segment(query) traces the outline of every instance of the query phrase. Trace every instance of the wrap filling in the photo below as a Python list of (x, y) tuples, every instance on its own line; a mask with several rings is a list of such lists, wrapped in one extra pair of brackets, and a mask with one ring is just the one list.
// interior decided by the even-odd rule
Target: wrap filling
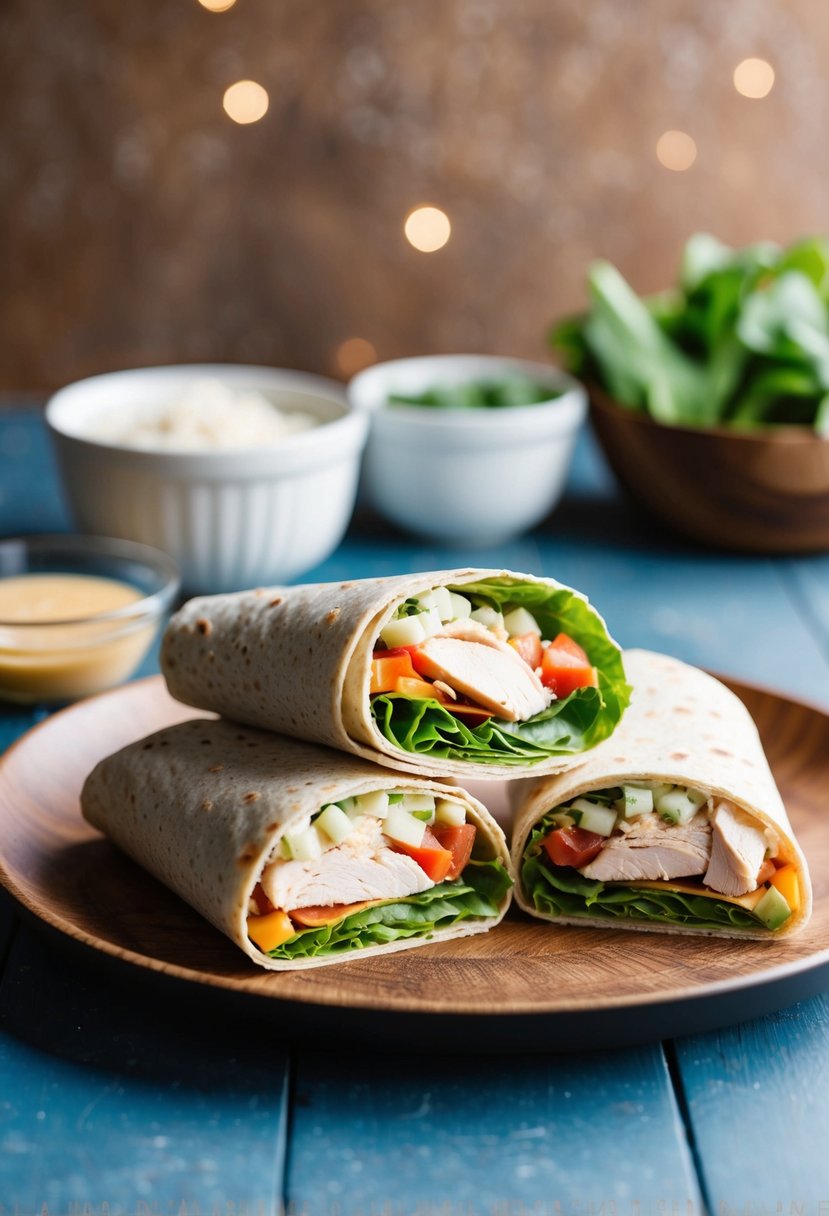
[(501, 900), (512, 883), (506, 870), (472, 823), (467, 823), (464, 803), (425, 792), (392, 789), (364, 793), (326, 805), (279, 840), (263, 868), (250, 898), (247, 924), (249, 937), (260, 950), (274, 958), (302, 958), (342, 952), (414, 936), (427, 936), (436, 928), (447, 928), (469, 918), (497, 917)]
[(373, 718), (386, 739), (406, 751), (439, 757), (522, 766), (552, 755), (576, 754), (611, 734), (628, 703), (629, 695), (619, 652), (586, 602), (570, 591), (507, 578), (492, 578), (459, 587), (437, 587), (404, 601), (380, 629), (372, 657), (370, 693)]
[(772, 932), (781, 928), (800, 907), (801, 894), (798, 870), (777, 833), (730, 800), (684, 786), (648, 781), (583, 794), (547, 812), (533, 830), (523, 856), (521, 875), (526, 894), (540, 913), (550, 916), (596, 916), (708, 928), (764, 928)]

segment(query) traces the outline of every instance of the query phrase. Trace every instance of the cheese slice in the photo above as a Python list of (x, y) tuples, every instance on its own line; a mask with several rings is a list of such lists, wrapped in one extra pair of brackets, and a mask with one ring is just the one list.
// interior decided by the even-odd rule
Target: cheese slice
[(295, 924), (309, 928), (318, 928), (341, 921), (346, 917), (370, 907), (386, 903), (393, 902), (387, 899), (374, 899), (350, 904), (342, 904), (327, 906), (315, 906), (292, 910), (287, 914)]
[(706, 897), (722, 902), (735, 905), (752, 912), (767, 891), (767, 887), (763, 885), (752, 891), (740, 896), (731, 896), (689, 883), (661, 880), (639, 880), (623, 883), (606, 884), (616, 886), (623, 886), (638, 889), (648, 889), (666, 891), (672, 891), (683, 894)]

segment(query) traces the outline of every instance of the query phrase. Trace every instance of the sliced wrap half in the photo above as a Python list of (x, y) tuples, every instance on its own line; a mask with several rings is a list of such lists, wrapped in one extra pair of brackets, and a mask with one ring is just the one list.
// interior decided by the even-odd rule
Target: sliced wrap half
[(752, 719), (740, 700), (716, 679), (677, 660), (644, 651), (626, 651), (625, 666), (634, 688), (631, 706), (617, 733), (569, 773), (530, 783), (516, 810), (512, 854), (516, 876), (516, 900), (528, 914), (562, 923), (770, 939), (786, 936), (806, 926), (813, 899), (806, 862), (795, 838)]
[(81, 803), (85, 818), (227, 935), (257, 964), (275, 970), (310, 967), (483, 932), (501, 920), (510, 900), (509, 858), (503, 833), (483, 806), (461, 789), (388, 771), (340, 753), (218, 720), (195, 720), (165, 729), (100, 761), (84, 784)]
[(540, 772), (561, 771), (615, 730), (630, 695), (619, 649), (609, 636), (603, 620), (582, 595), (550, 579), (509, 572), (465, 569), (359, 581), (280, 588), (190, 600), (170, 622), (162, 647), (162, 668), (171, 694), (178, 700), (246, 723), (351, 752), (401, 770), (461, 778), (506, 776), (528, 767)]

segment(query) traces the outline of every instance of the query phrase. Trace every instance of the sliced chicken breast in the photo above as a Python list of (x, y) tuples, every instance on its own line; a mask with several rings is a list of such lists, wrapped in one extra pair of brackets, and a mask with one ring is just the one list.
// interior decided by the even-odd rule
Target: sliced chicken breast
[(434, 885), (416, 861), (391, 849), (382, 834), (381, 820), (366, 816), (355, 832), (339, 845), (310, 861), (276, 861), (264, 869), (261, 879), (262, 888), (274, 906), (289, 911), (295, 908), (347, 904), (376, 899), (398, 899), (426, 890)]
[(757, 875), (770, 844), (765, 831), (747, 814), (728, 801), (722, 800), (715, 806), (712, 819), (713, 827), (712, 850), (711, 857), (704, 881), (712, 889), (726, 895), (739, 896), (755, 889), (757, 885)]
[(446, 684), (453, 690), (489, 710), (497, 717), (509, 721), (524, 721), (547, 708), (553, 696), (542, 684), (538, 676), (512, 647), (475, 622), (463, 621), (455, 634), (444, 632), (429, 638), (418, 646), (418, 669), (430, 678)]
[(705, 814), (700, 812), (685, 826), (670, 825), (655, 815), (644, 816), (634, 821), (632, 826), (621, 835), (611, 837), (593, 861), (581, 868), (580, 873), (586, 877), (603, 881), (624, 881), (668, 879), (703, 874), (710, 860), (712, 830)]

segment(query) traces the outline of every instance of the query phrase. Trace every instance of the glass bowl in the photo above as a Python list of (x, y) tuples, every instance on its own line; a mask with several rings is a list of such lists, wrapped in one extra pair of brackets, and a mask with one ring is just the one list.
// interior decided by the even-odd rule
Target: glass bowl
[(134, 542), (91, 536), (53, 535), (0, 540), (0, 699), (25, 704), (73, 701), (119, 684), (131, 676), (150, 648), (179, 588), (178, 568), (165, 553)]

